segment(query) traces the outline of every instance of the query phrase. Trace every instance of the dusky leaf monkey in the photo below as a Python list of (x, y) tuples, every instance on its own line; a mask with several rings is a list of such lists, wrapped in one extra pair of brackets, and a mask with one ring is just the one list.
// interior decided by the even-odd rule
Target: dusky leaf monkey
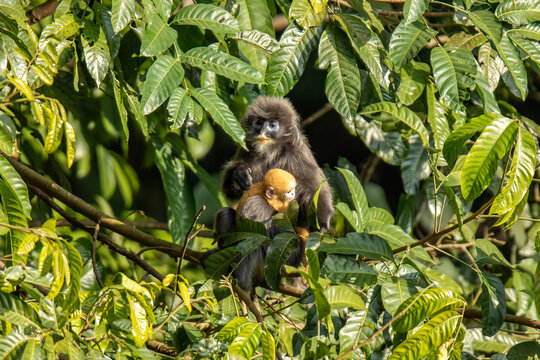
[[(306, 139), (299, 126), (299, 117), (292, 105), (287, 99), (261, 96), (247, 108), (244, 118), (240, 121), (246, 134), (246, 143), (248, 151), (240, 148), (235, 155), (233, 160), (227, 164), (224, 172), (223, 191), (229, 200), (237, 200), (242, 196), (242, 192), (250, 188), (253, 183), (260, 182), (268, 170), (275, 168), (286, 170), (294, 176), (297, 182), (296, 199), (299, 205), (298, 226), (307, 229), (315, 224), (308, 224), (308, 212), (314, 195), (325, 177), (323, 172), (317, 163)], [(322, 232), (328, 230), (333, 212), (333, 203), (331, 190), (326, 180), (322, 185), (318, 200), (317, 218)]]

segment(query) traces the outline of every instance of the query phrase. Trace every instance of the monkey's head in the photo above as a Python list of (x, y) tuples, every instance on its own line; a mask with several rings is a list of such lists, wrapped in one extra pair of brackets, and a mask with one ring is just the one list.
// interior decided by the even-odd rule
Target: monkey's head
[(275, 168), (270, 170), (266, 173), (263, 181), (264, 185), (264, 196), (268, 202), (276, 211), (281, 212), (285, 211), (288, 207), (290, 203), (295, 197), (296, 180), (294, 176), (285, 170)]
[(288, 99), (263, 96), (259, 96), (247, 109), (244, 117), (242, 120), (242, 125), (246, 133), (246, 142), (250, 151), (264, 152), (271, 148), (282, 147), (289, 146), (300, 140), (300, 132), (298, 122), (298, 115)]

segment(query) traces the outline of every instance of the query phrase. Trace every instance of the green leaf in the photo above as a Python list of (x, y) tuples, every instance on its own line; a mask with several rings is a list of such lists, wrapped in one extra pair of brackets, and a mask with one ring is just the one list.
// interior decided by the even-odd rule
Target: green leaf
[(426, 289), (422, 294), (416, 294), (410, 297), (397, 308), (396, 314), (400, 313), (410, 306), (403, 316), (397, 319), (393, 324), (393, 328), (397, 331), (404, 333), (414, 328), (420, 323), (438, 313), (445, 311), (452, 310), (458, 307), (464, 307), (467, 305), (463, 298), (450, 290), (437, 288)]
[(318, 257), (316, 253), (311, 249), (306, 249), (306, 254), (307, 262), (309, 266), (308, 273), (313, 279), (318, 281), (319, 280), (320, 272), (320, 265)]
[(152, 112), (166, 100), (180, 83), (184, 75), (184, 71), (180, 62), (169, 55), (161, 55), (152, 65), (148, 70), (145, 82), (144, 81), (142, 92), (141, 106), (143, 107), (143, 113), (146, 115)]
[(538, 42), (526, 39), (519, 38), (514, 36), (512, 37), (512, 41), (517, 47), (523, 51), (526, 55), (525, 59), (528, 57), (531, 61), (535, 62), (537, 65), (540, 64), (540, 47), (537, 46)]
[(24, 351), (20, 359), (25, 360), (44, 359), (45, 357), (43, 350), (37, 340), (30, 339), (24, 349)]
[(281, 97), (287, 94), (294, 86), (299, 79), (303, 72), (310, 54), (317, 44), (321, 32), (321, 28), (310, 28), (306, 30), (299, 29), (293, 25), (290, 25), (281, 36), (280, 43), (280, 49), (272, 54), (268, 66), (265, 79), (267, 84), (265, 88), (266, 94), (270, 96)]
[(194, 25), (220, 33), (236, 33), (240, 31), (239, 24), (237, 20), (230, 13), (216, 5), (204, 4), (194, 4), (182, 8), (176, 15), (173, 22), (182, 25)]
[(24, 334), (18, 333), (11, 333), (0, 338), (0, 358), (8, 360), (14, 359), (18, 359), (23, 350), (25, 345), (32, 339), (28, 336)]
[(378, 223), (389, 224), (391, 225), (395, 223), (393, 216), (386, 210), (381, 208), (375, 207), (370, 207), (368, 210), (367, 214), (365, 216), (366, 224), (370, 223)]
[(138, 300), (135, 296), (132, 296), (129, 292), (126, 295), (128, 301), (132, 328), (132, 332), (134, 336), (135, 345), (138, 347), (144, 346), (145, 343), (151, 333), (151, 327), (147, 319), (147, 314), (142, 304)]
[(329, 254), (325, 260), (322, 269), (322, 273), (333, 282), (337, 284), (351, 282), (356, 284), (357, 286), (362, 287), (366, 285), (374, 285), (377, 280), (377, 272), (371, 267), (362, 262), (358, 265), (353, 256), (348, 256)]
[(476, 239), (476, 246), (477, 254), (475, 259), (477, 264), (481, 266), (488, 264), (504, 265), (511, 269), (513, 268), (511, 264), (505, 258), (499, 250), (496, 245), (485, 239)]
[(540, 41), (540, 22), (533, 22), (535, 23), (530, 23), (511, 29), (507, 30), (508, 35), (513, 39), (515, 37), (523, 38), (533, 40)]
[(358, 255), (374, 260), (389, 260), (393, 259), (392, 249), (384, 239), (376, 235), (372, 235), (365, 233), (349, 233), (344, 237), (340, 237), (334, 244), (323, 243), (319, 246), (319, 250), (331, 254)]
[[(258, 30), (246, 30), (239, 33), (229, 36), (230, 39), (240, 40), (239, 47), (243, 43), (262, 51), (267, 55), (269, 55), (276, 51), (280, 49), (278, 41), (269, 35), (265, 33)], [(252, 65), (254, 62), (246, 53), (246, 47), (243, 51), (241, 47), (242, 52), (250, 62)]]
[(0, 150), (7, 154), (12, 154), (15, 149), (16, 143), (15, 141), (17, 133), (17, 130), (13, 121), (9, 116), (0, 111)]
[(359, 180), (354, 173), (347, 169), (337, 168), (345, 179), (350, 195), (350, 200), (356, 211), (358, 217), (360, 229), (365, 226), (365, 222), (363, 218), (368, 211), (368, 204), (366, 196), (363, 188)]
[(471, 51), (463, 48), (459, 48), (455, 49), (451, 52), (447, 52), (445, 48), (437, 47), (431, 51), (431, 63), (436, 84), (440, 91), (441, 98), (445, 101), (450, 109), (457, 111), (461, 111), (461, 104), (460, 100), (464, 100), (468, 98), (467, 89), (473, 88), (475, 83), (475, 76), (477, 72), (475, 59)]
[(240, 6), (237, 15), (239, 25), (242, 30), (246, 30), (239, 34), (234, 35), (233, 38), (238, 38), (243, 41), (238, 42), (238, 48), (251, 64), (260, 74), (265, 75), (268, 60), (267, 57), (273, 52), (279, 49), (279, 45), (274, 38), (275, 34), (271, 19), (272, 19), (266, 0), (241, 0), (236, 3)]
[(443, 149), (445, 141), (451, 133), (446, 115), (445, 107), (436, 99), (434, 86), (431, 82), (426, 89), (427, 120), (431, 128), (433, 139), (434, 147), (439, 150)]
[(429, 0), (406, 0), (403, 9), (403, 14), (405, 21), (407, 24), (415, 21), (422, 17), (423, 13), (427, 10), (429, 4)]
[(401, 164), (401, 177), (404, 187), (405, 193), (409, 195), (413, 195), (417, 193), (420, 188), (420, 181), (426, 179), (431, 174), (431, 170), (429, 166), (427, 152), (423, 147), (421, 142), (419, 136), (415, 134), (409, 138), (409, 152)]
[(135, 12), (136, 0), (118, 0), (112, 2), (111, 15), (111, 22), (113, 25), (113, 29), (117, 34), (122, 30), (128, 25), (132, 18)]
[(499, 163), (504, 154), (508, 151), (515, 137), (517, 129), (517, 122), (505, 117), (500, 116), (488, 125), (487, 125), (470, 150), (465, 160), (462, 171), (461, 182), (461, 190), (465, 199), (470, 200), (476, 199), (488, 186), (492, 180)]
[(479, 298), (479, 302), (481, 306), (482, 316), (482, 334), (485, 336), (491, 336), (495, 335), (503, 324), (506, 313), (506, 301), (504, 285), (500, 279), (494, 275), (489, 273), (478, 273), (481, 281), (482, 291)]
[(448, 186), (449, 187), (445, 187), (444, 192), (447, 197), (448, 200), (453, 209), (456, 216), (456, 219), (460, 229), (462, 229), (461, 228), (463, 224), (463, 215), (464, 217), (463, 205), (461, 199), (457, 195), (453, 189), (452, 187)]
[(24, 329), (25, 328), (30, 327), (34, 330), (41, 330), (41, 328), (38, 324), (28, 317), (24, 315), (17, 312), (11, 310), (7, 310), (3, 305), (3, 314), (0, 315), (0, 318), (4, 321), (8, 322), (12, 324), (20, 327)]
[(395, 65), (396, 70), (400, 69), (419, 53), (419, 52), (437, 32), (427, 27), (418, 21), (409, 23), (402, 21), (394, 31), (391, 37), (389, 47), (389, 57)]
[[(390, 245), (391, 249), (394, 249), (406, 246), (415, 242), (415, 241), (398, 226), (389, 224), (370, 222), (366, 227), (365, 231), (371, 235), (375, 235), (386, 240), (386, 242)], [(427, 252), (421, 247), (415, 247), (409, 250), (418, 258), (428, 262), (433, 262), (433, 261)]]
[(380, 112), (384, 114), (389, 115), (395, 120), (403, 123), (419, 134), (419, 135), (425, 148), (429, 147), (429, 134), (427, 130), (418, 115), (406, 107), (398, 108), (395, 103), (387, 102), (381, 102), (379, 103), (375, 103), (363, 108), (363, 110), (358, 114), (365, 115), (369, 115)]
[(531, 183), (535, 171), (536, 159), (536, 144), (533, 136), (520, 124), (517, 130), (517, 136), (513, 153), (511, 166), (508, 175), (508, 179), (504, 187), (494, 200), (489, 213), (492, 214), (505, 214), (514, 208), (521, 200), (527, 192)]
[(400, 133), (396, 131), (386, 132), (382, 130), (382, 124), (378, 121), (367, 122), (362, 116), (358, 115), (354, 119), (353, 124), (355, 132), (362, 140), (368, 148), (384, 161), (392, 165), (398, 165), (402, 162), (407, 150), (404, 144)]
[(281, 269), (289, 257), (298, 247), (298, 242), (299, 240), (297, 235), (292, 233), (281, 233), (274, 237), (267, 250), (265, 269), (265, 280), (271, 289), (277, 289), (281, 281)]
[(226, 104), (213, 92), (207, 89), (201, 88), (189, 90), (192, 95), (203, 107), (207, 111), (217, 124), (221, 126), (224, 131), (238, 144), (247, 150), (245, 143), (245, 134), (240, 124)]
[(521, 58), (519, 51), (510, 40), (507, 33), (504, 32), (499, 45), (497, 48), (499, 55), (509, 70), (503, 73), (502, 76), (503, 80), (509, 89), (515, 96), (525, 100), (528, 92), (528, 85), (526, 68)]
[(444, 45), (447, 48), (457, 47), (460, 48), (464, 48), (472, 51), (474, 49), (488, 41), (484, 34), (480, 32), (473, 34), (468, 34), (464, 32), (460, 32), (451, 36), (448, 40)]
[[(481, 98), (483, 102), (483, 108), (486, 113), (491, 112), (495, 112), (500, 113), (500, 109), (493, 92), (498, 85), (500, 74), (496, 66), (496, 61), (491, 58), (488, 61), (488, 65), (483, 68), (477, 68), (476, 81), (476, 89)], [(486, 72), (489, 72), (489, 81), (486, 76)], [(479, 53), (481, 53), (482, 47)]]
[(254, 83), (258, 84), (263, 82), (263, 79), (260, 73), (254, 68), (245, 62), (233, 56), (226, 53), (214, 50), (208, 47), (195, 47), (180, 56), (181, 61), (205, 70), (208, 70), (224, 76), (232, 80)]
[(185, 175), (186, 177), (185, 168), (181, 160), (177, 157), (173, 156), (171, 149), (168, 145), (162, 143), (157, 137), (153, 137), (154, 145), (156, 149), (156, 164), (161, 174), (168, 203), (170, 209), (169, 216), (169, 222), (174, 243), (178, 244), (182, 242), (191, 224), (191, 220), (192, 215), (189, 211), (189, 208), (185, 199), (186, 195), (184, 189)]
[(219, 332), (216, 336), (216, 340), (227, 343), (233, 340), (244, 326), (250, 321), (244, 317), (237, 317), (227, 323)]
[(467, 123), (452, 132), (445, 141), (443, 151), (444, 156), (450, 166), (452, 167), (463, 150), (466, 142), (475, 134), (481, 131), (489, 124), (500, 118), (502, 115), (492, 113), (479, 116), (472, 119)]
[(517, 96), (524, 100), (528, 92), (527, 85), (527, 76), (524, 65), (520, 58), (519, 53), (515, 47), (508, 38), (506, 33), (503, 34), (501, 25), (497, 20), (494, 14), (487, 10), (473, 11), (469, 15), (474, 25), (484, 32), (487, 37), (493, 41), (499, 55), (507, 67), (508, 71), (505, 76), (507, 85), (510, 83), (509, 89)]
[(496, 7), (495, 14), (499, 20), (503, 20), (516, 25), (528, 24), (536, 21), (540, 21), (540, 4), (534, 0), (504, 0)]
[(506, 358), (509, 360), (526, 360), (532, 358), (540, 357), (540, 345), (535, 341), (524, 341), (526, 342), (519, 343), (511, 347), (508, 351)]
[[(127, 144), (129, 140), (128, 116), (126, 108), (124, 104), (123, 87), (123, 82), (116, 78), (114, 71), (110, 68), (109, 73), (110, 79), (113, 86), (113, 91), (116, 105), (118, 112), (122, 125), (122, 140)], [(66, 130), (68, 124), (66, 122)]]
[(315, 304), (317, 312), (318, 319), (321, 320), (328, 316), (331, 310), (330, 305), (325, 295), (325, 292), (321, 284), (311, 276), (300, 269), (299, 273), (307, 280), (310, 289), (315, 299)]
[(416, 286), (417, 281), (413, 278), (392, 277), (391, 280), (388, 280), (381, 284), (381, 289), (382, 303), (387, 311), (394, 316), (397, 314), (397, 310), (399, 306), (414, 294), (418, 293)]
[(357, 66), (353, 51), (349, 45), (346, 37), (341, 31), (334, 27), (328, 26), (324, 31), (319, 44), (319, 59), (321, 67), (329, 67), (327, 77), (325, 83), (325, 92), (329, 101), (338, 113), (349, 121), (353, 119), (356, 114), (359, 105), (361, 92), (361, 82), (360, 73)]
[(89, 27), (84, 29), (81, 39), (81, 43), (83, 47), (85, 62), (89, 72), (97, 85), (98, 88), (108, 71), (111, 57), (105, 34), (101, 28), (97, 27)]
[(65, 240), (64, 245), (67, 250), (67, 254), (69, 270), (71, 274), (71, 278), (70, 287), (63, 306), (64, 309), (69, 309), (73, 306), (76, 305), (80, 295), (81, 281), (81, 277), (83, 268), (83, 264), (82, 259), (80, 254), (74, 246)]
[(380, 85), (387, 89), (389, 85), (387, 74), (388, 69), (381, 59), (380, 52), (384, 47), (378, 36), (370, 30), (370, 26), (363, 21), (359, 16), (348, 14), (341, 14), (335, 17), (339, 24), (348, 36), (353, 47), (358, 56), (366, 66), (370, 73), (377, 81)]
[(444, 311), (434, 317), (421, 327), (418, 331), (394, 348), (393, 352), (387, 360), (405, 360), (422, 359), (429, 355), (433, 355), (438, 353), (440, 347), (448, 341), (457, 337), (457, 334), (461, 327), (462, 316), (454, 311)]
[(321, 24), (327, 14), (326, 7), (322, 10), (317, 13), (312, 7), (309, 0), (293, 0), (290, 7), (289, 12), (289, 17), (295, 20), (298, 25), (304, 29), (308, 29), (310, 27), (315, 27)]
[(245, 359), (250, 359), (253, 354), (259, 345), (261, 339), (262, 331), (260, 323), (247, 323), (241, 330), (229, 347), (228, 351), (229, 355), (235, 355)]
[[(4, 156), (0, 156), (0, 175), (16, 198), (23, 213), (26, 218), (31, 218), (30, 211), (31, 213), (31, 205), (29, 200), (28, 191), (25, 183), (22, 179), (18, 173)], [(5, 212), (11, 219), (12, 214), (8, 211)], [(2, 195), (2, 202), (6, 201)]]
[(272, 335), (269, 331), (264, 331), (261, 335), (261, 346), (263, 355), (262, 360), (275, 360), (276, 350), (276, 346), (275, 341)]
[(365, 304), (362, 298), (355, 292), (349, 287), (341, 285), (337, 286), (331, 286), (325, 290), (325, 295), (327, 299), (331, 309), (338, 310), (344, 309), (346, 308), (358, 310), (365, 310)]
[(44, 48), (46, 42), (50, 40), (49, 38), (53, 38), (57, 41), (60, 42), (69, 38), (77, 33), (80, 27), (78, 20), (71, 14), (66, 14), (57, 18), (43, 29), (40, 35), (39, 46), (40, 49)]
[(181, 87), (177, 87), (173, 92), (168, 101), (167, 108), (169, 114), (168, 121), (172, 123), (170, 128), (175, 129), (180, 128), (183, 124), (192, 106), (192, 101), (193, 101), (189, 95), (189, 91)]
[(428, 78), (430, 74), (430, 68), (428, 64), (411, 61), (401, 69), (401, 81), (398, 90), (396, 94), (401, 102), (405, 105), (412, 105), (417, 98), (421, 95), (428, 81)]
[(206, 273), (212, 278), (216, 279), (220, 279), (222, 275), (227, 273), (229, 271), (230, 273), (230, 266), (235, 260), (238, 252), (234, 247), (230, 247), (212, 254), (204, 261)]
[(155, 56), (160, 54), (169, 48), (176, 40), (179, 34), (172, 28), (156, 13), (151, 13), (146, 27), (143, 33), (140, 53), (145, 56)]

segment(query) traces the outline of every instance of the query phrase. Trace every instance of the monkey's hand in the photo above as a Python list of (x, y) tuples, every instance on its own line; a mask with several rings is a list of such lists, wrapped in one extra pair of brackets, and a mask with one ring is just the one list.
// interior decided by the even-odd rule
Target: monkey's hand
[(233, 175), (233, 180), (241, 190), (248, 190), (251, 186), (253, 182), (252, 181), (252, 177), (248, 168), (240, 167), (239, 167), (234, 170)]

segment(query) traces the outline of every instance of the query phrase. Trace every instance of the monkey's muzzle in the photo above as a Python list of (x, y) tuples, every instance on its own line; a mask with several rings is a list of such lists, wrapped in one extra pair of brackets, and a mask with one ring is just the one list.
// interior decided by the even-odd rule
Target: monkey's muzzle
[(269, 144), (273, 143), (273, 140), (270, 138), (264, 135), (259, 135), (255, 137), (255, 139), (256, 143), (265, 144)]

